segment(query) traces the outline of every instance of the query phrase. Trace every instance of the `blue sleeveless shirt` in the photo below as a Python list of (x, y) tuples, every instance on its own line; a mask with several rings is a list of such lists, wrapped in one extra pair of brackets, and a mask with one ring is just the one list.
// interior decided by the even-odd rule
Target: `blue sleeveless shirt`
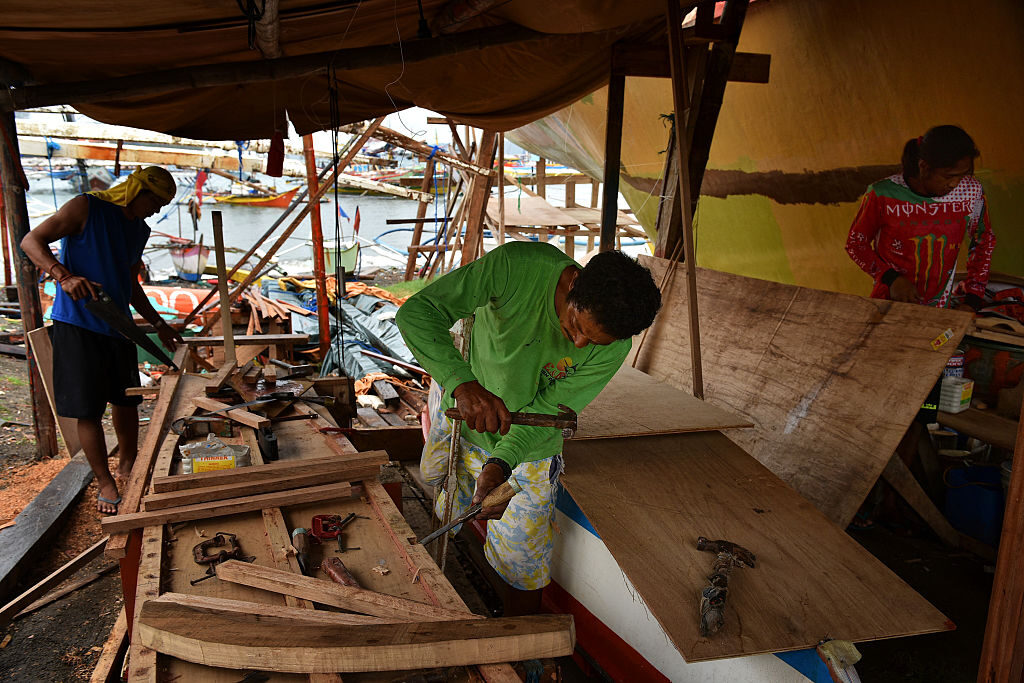
[[(103, 288), (124, 312), (128, 315), (133, 283), (131, 269), (140, 260), (150, 233), (148, 225), (141, 219), (126, 219), (122, 207), (86, 194), (89, 204), (89, 213), (82, 234), (68, 236), (62, 239), (60, 262), (74, 274), (101, 284)], [(85, 309), (85, 298), (76, 302), (58, 286), (50, 318), (110, 336), (119, 337), (107, 324)]]

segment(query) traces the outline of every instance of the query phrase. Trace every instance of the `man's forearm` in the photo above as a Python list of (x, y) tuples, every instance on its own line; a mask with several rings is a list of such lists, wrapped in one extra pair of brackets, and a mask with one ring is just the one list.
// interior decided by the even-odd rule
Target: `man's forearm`
[(140, 315), (146, 320), (155, 326), (158, 326), (166, 323), (152, 305), (148, 297), (145, 293), (142, 287), (138, 282), (134, 282), (132, 291), (131, 304)]
[(21, 247), (30, 260), (42, 271), (49, 273), (53, 267), (59, 263), (49, 248), (49, 245), (42, 242), (37, 236), (30, 232), (25, 236), (21, 242)]

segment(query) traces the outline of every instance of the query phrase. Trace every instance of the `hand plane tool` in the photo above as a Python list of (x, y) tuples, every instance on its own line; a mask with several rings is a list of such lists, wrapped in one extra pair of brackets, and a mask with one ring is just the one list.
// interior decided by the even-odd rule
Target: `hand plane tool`
[(724, 611), (728, 590), (729, 575), (733, 566), (756, 568), (756, 558), (754, 554), (740, 545), (724, 540), (711, 541), (701, 535), (697, 541), (696, 548), (701, 551), (708, 551), (717, 554), (711, 573), (708, 577), (709, 585), (702, 590), (700, 605), (700, 631), (702, 636), (706, 637), (720, 630), (724, 622)]
[(86, 309), (102, 320), (114, 330), (157, 358), (163, 363), (174, 369), (179, 370), (171, 358), (155, 343), (135, 325), (131, 318), (122, 311), (105, 291), (100, 288), (97, 293), (97, 299), (90, 299), (85, 302)]
[(445, 534), (456, 526), (476, 516), (483, 508), (497, 506), (507, 503), (518, 493), (522, 491), (522, 487), (513, 479), (503, 483), (494, 489), (485, 497), (483, 501), (472, 506), (449, 523), (421, 539), (419, 543), (424, 546)]
[[(512, 412), (511, 424), (545, 427), (552, 427), (561, 429), (563, 438), (571, 438), (575, 433), (578, 427), (578, 418), (576, 412), (567, 406), (559, 404), (559, 413), (554, 415), (546, 414), (519, 412)], [(458, 408), (452, 408), (445, 411), (445, 415), (454, 420), (463, 420), (462, 415)]]

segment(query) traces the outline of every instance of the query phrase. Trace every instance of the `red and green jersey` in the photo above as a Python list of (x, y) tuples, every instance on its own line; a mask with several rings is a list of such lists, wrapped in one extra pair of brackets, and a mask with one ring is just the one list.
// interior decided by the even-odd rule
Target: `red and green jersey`
[(964, 291), (983, 298), (988, 279), (995, 238), (990, 226), (982, 185), (972, 176), (965, 176), (954, 190), (940, 197), (923, 197), (910, 189), (902, 175), (898, 174), (870, 185), (849, 233), (846, 249), (855, 263), (876, 281), (871, 297), (889, 299), (889, 288), (879, 279), (890, 269), (894, 269), (916, 284), (921, 304), (943, 307), (948, 305), (960, 247), (967, 233), (971, 235)]

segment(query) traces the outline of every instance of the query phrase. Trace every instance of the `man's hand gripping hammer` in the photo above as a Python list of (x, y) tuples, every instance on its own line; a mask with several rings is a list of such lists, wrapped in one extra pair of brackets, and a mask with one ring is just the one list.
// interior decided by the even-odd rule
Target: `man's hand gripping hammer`
[[(561, 429), (563, 438), (571, 438), (575, 433), (578, 427), (578, 416), (572, 409), (565, 405), (559, 403), (558, 408), (559, 412), (555, 415), (547, 414), (520, 412), (511, 412), (511, 424), (545, 427), (552, 427)], [(452, 420), (461, 420), (462, 416), (458, 408), (452, 408), (445, 411), (445, 415)]]

